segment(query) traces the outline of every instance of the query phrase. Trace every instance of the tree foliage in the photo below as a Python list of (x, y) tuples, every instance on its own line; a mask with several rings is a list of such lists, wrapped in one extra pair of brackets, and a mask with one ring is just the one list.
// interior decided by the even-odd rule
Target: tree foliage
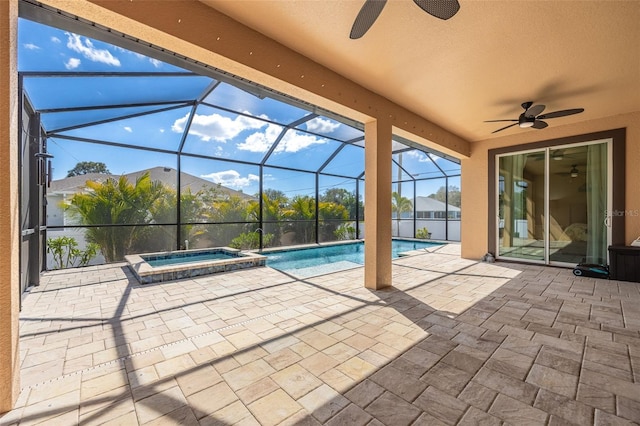
[(428, 195), (427, 197), (435, 199), (444, 203), (447, 203), (452, 206), (461, 207), (461, 193), (459, 188), (453, 184), (448, 187), (448, 200), (447, 197), (447, 187), (443, 186), (438, 189), (436, 193)]
[(347, 212), (347, 219), (354, 219), (358, 217), (357, 212), (359, 208), (362, 215), (364, 208), (364, 204), (356, 199), (356, 194), (343, 188), (330, 188), (325, 193), (320, 196), (320, 202), (333, 203), (344, 207)]
[[(121, 261), (126, 254), (170, 250), (176, 248), (176, 232), (179, 228), (180, 239), (189, 241), (189, 247), (209, 247), (230, 245), (245, 249), (259, 248), (259, 237), (262, 232), (262, 246), (281, 245), (285, 233), (293, 243), (307, 243), (315, 241), (315, 221), (317, 212), (320, 225), (320, 239), (327, 241), (353, 234), (350, 209), (357, 209), (359, 203), (354, 194), (342, 189), (328, 191), (321, 196), (316, 208), (315, 196), (297, 195), (290, 199), (283, 192), (276, 190), (265, 190), (262, 195), (262, 204), (258, 200), (227, 194), (215, 188), (207, 188), (194, 192), (188, 188), (180, 193), (180, 225), (176, 229), (177, 213), (177, 192), (158, 181), (152, 181), (147, 172), (134, 182), (130, 182), (126, 177), (110, 178), (103, 182), (87, 181), (86, 190), (71, 197), (66, 206), (67, 211), (78, 217), (83, 225), (90, 225), (86, 231), (87, 241), (99, 247), (107, 262)], [(338, 231), (346, 226), (351, 227), (348, 233)], [(258, 228), (261, 219), (266, 230)]]
[(409, 212), (413, 212), (413, 204), (411, 200), (394, 191), (392, 194), (392, 213), (396, 213), (396, 218), (399, 220), (402, 214), (402, 213)]
[(315, 198), (307, 195), (298, 195), (293, 197), (287, 209), (285, 209), (283, 216), (288, 221), (287, 225), (287, 229), (295, 233), (296, 242), (301, 243), (309, 243), (315, 241), (315, 225), (314, 221), (316, 216), (316, 203)]
[(68, 177), (83, 175), (90, 173), (94, 173), (111, 174), (107, 167), (105, 163), (101, 162), (86, 161), (82, 161), (77, 163), (74, 168), (68, 171), (67, 176)]
[(100, 246), (101, 251), (107, 262), (120, 261), (128, 254), (136, 241), (140, 239), (149, 228), (139, 225), (154, 223), (154, 214), (160, 211), (168, 191), (161, 183), (151, 181), (149, 174), (145, 173), (137, 179), (135, 183), (130, 183), (124, 175), (117, 179), (108, 179), (102, 182), (87, 181), (88, 192), (76, 193), (70, 200), (67, 208), (74, 214), (78, 215), (84, 225), (127, 225), (125, 226), (107, 226), (87, 228), (87, 240)]

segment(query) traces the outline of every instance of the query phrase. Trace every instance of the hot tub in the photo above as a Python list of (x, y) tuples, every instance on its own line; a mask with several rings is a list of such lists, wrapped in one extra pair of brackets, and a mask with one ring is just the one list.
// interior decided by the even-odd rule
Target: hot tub
[(266, 265), (266, 257), (257, 253), (245, 252), (228, 247), (211, 248), (141, 254), (125, 256), (125, 259), (139, 282), (143, 284), (163, 282), (248, 268)]

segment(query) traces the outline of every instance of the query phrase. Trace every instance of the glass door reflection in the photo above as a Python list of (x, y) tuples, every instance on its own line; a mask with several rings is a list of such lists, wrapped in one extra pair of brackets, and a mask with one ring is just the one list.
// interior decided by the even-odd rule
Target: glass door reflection
[(501, 156), (498, 161), (498, 256), (505, 258), (524, 259), (535, 262), (545, 262), (545, 182), (545, 150), (532, 152)]
[(550, 184), (549, 189), (549, 262), (567, 264), (588, 263), (607, 264), (607, 251), (608, 229), (605, 223), (608, 198), (607, 173), (608, 155), (606, 142), (586, 145), (550, 150), (549, 173)]

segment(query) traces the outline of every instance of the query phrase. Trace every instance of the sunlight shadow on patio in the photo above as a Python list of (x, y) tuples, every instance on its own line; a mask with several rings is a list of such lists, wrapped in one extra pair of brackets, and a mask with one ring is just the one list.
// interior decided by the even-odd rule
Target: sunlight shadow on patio
[[(68, 341), (95, 329), (111, 333), (110, 348), (90, 354), (98, 361), (105, 350), (112, 359), (40, 381), (24, 389), (20, 407), (10, 414), (36, 422), (66, 416), (86, 422), (120, 418), (142, 423), (161, 417), (176, 423), (217, 421), (220, 425), (255, 419), (263, 424), (376, 418), (380, 421), (412, 420), (456, 421), (469, 414), (508, 418), (505, 405), (514, 395), (500, 393), (500, 386), (514, 390), (516, 403), (533, 404), (529, 394), (540, 386), (559, 390), (537, 376), (544, 363), (537, 356), (561, 356), (549, 349), (555, 345), (571, 352), (586, 350), (584, 338), (566, 342), (559, 337), (569, 329), (564, 323), (556, 330), (552, 329), (560, 304), (550, 303), (551, 321), (544, 314), (543, 293), (552, 289), (557, 293), (570, 279), (562, 270), (518, 265), (481, 264), (461, 259), (453, 254), (442, 253), (411, 256), (393, 262), (394, 289), (372, 292), (361, 287), (362, 269), (299, 280), (267, 268), (259, 272), (226, 274), (224, 280), (208, 278), (140, 287), (131, 284), (126, 276), (120, 283), (118, 304), (108, 303), (110, 316), (90, 316), (87, 309), (70, 311), (70, 318), (55, 312), (34, 315), (25, 309), (23, 322), (27, 352), (53, 335), (72, 333)], [(533, 411), (522, 411), (524, 421), (547, 415), (528, 405)], [(483, 392), (491, 396), (491, 404), (481, 408), (475, 400)], [(68, 288), (84, 301), (79, 287)], [(535, 374), (531, 384), (524, 381), (528, 374)], [(101, 298), (102, 285), (96, 285), (94, 290)], [(567, 397), (576, 398), (575, 389)], [(41, 320), (39, 327), (28, 326)]]

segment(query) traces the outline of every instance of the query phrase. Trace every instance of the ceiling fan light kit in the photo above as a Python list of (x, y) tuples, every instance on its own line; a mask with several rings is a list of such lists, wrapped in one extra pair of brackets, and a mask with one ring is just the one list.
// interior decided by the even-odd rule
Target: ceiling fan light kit
[(519, 118), (518, 123), (520, 128), (524, 128), (533, 127), (535, 120), (533, 117), (527, 117), (523, 115), (522, 114)]
[(521, 104), (521, 106), (524, 110), (517, 119), (486, 120), (485, 122), (514, 122), (491, 133), (496, 133), (514, 126), (517, 125), (521, 128), (527, 128), (531, 127), (537, 129), (542, 129), (548, 127), (548, 124), (543, 120), (571, 115), (580, 113), (584, 111), (584, 108), (579, 108), (555, 111), (545, 114), (541, 114), (547, 106), (540, 104), (534, 106), (532, 101), (528, 101)]
[(578, 177), (579, 172), (576, 166), (577, 165), (572, 165), (572, 169), (570, 170), (570, 174), (571, 178), (575, 178)]

